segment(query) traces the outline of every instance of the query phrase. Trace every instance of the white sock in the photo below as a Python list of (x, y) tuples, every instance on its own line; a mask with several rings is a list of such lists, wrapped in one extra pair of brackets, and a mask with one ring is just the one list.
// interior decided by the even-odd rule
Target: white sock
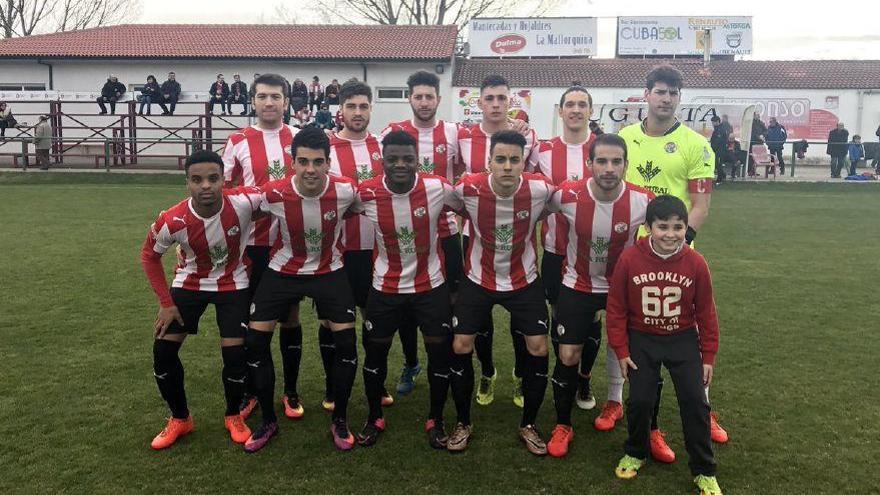
[(607, 399), (610, 401), (615, 401), (619, 403), (623, 403), (622, 399), (624, 380), (621, 373), (617, 357), (612, 348), (610, 346), (606, 347), (607, 352), (606, 361), (606, 369), (608, 376), (608, 394)]
[(704, 391), (707, 402), (709, 402), (709, 386), (705, 386), (704, 389)]

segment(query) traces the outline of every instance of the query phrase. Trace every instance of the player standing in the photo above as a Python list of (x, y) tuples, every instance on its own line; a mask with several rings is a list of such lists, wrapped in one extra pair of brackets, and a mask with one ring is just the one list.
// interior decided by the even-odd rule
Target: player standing
[[(260, 192), (253, 187), (235, 191), (223, 191), (223, 162), (218, 154), (210, 151), (197, 151), (186, 159), (185, 166), (187, 187), (191, 197), (162, 212), (152, 225), (141, 251), (141, 262), (151, 285), (160, 302), (160, 309), (154, 325), (154, 374), (158, 387), (172, 414), (166, 426), (151, 442), (152, 449), (163, 449), (171, 446), (181, 437), (193, 431), (193, 421), (188, 408), (184, 385), (184, 367), (178, 355), (187, 334), (197, 334), (200, 319), (208, 304), (215, 305), (223, 360), (222, 379), (226, 400), (225, 426), (235, 443), (244, 443), (251, 433), (239, 413), (246, 377), (244, 335), (250, 298), (248, 289), (247, 260), (243, 258), (253, 214)], [(169, 291), (161, 257), (175, 242), (183, 250)]]
[(543, 400), (547, 383), (548, 357), (547, 343), (548, 321), (543, 287), (538, 275), (536, 242), (534, 231), (554, 191), (554, 186), (540, 174), (523, 173), (526, 138), (514, 131), (500, 131), (491, 136), (489, 173), (466, 174), (455, 187), (456, 195), (463, 203), (461, 211), (468, 221), (470, 241), (465, 256), (465, 272), (454, 308), (454, 354), (450, 368), (458, 421), (446, 444), (449, 451), (461, 451), (466, 448), (472, 431), (470, 410), (474, 381), (472, 357), (476, 332), (485, 328), (494, 305), (499, 304), (509, 311), (512, 325), (523, 333), (526, 349), (522, 371), (524, 404), (519, 434), (527, 449), (535, 455), (546, 455), (546, 445), (535, 424), (538, 411)]

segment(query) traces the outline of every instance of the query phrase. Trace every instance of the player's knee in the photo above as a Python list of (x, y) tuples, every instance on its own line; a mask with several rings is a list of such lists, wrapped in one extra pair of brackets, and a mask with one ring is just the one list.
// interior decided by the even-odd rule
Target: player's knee
[(456, 335), (453, 342), (453, 352), (456, 354), (469, 354), (473, 352), (474, 348), (474, 336), (468, 336)]
[(547, 337), (543, 335), (537, 336), (526, 336), (526, 347), (529, 354), (540, 357), (547, 356), (548, 352)]
[(578, 364), (580, 360), (582, 348), (579, 346), (563, 344), (559, 346), (559, 360), (566, 366), (574, 366)]

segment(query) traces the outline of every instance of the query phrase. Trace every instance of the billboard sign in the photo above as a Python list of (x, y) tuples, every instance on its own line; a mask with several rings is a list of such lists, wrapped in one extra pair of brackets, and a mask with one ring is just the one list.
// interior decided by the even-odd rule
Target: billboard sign
[(707, 17), (636, 17), (618, 17), (617, 40), (617, 54), (622, 55), (703, 55), (705, 30), (711, 30), (710, 54), (715, 55), (739, 55), (752, 53), (752, 18), (747, 16)]
[(575, 57), (592, 56), (596, 54), (597, 25), (596, 18), (476, 18), (470, 21), (468, 42), (470, 46), (470, 57)]

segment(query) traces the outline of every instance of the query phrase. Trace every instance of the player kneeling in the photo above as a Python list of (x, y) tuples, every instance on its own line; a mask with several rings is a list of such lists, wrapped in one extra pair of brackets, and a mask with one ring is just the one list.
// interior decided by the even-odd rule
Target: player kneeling
[[(242, 260), (252, 219), (260, 193), (255, 187), (223, 191), (223, 162), (218, 154), (208, 151), (199, 151), (188, 157), (185, 165), (186, 181), (191, 197), (161, 213), (151, 228), (141, 252), (142, 265), (161, 306), (155, 323), (154, 360), (154, 375), (163, 399), (167, 402), (172, 414), (166, 426), (152, 441), (151, 447), (158, 450), (170, 447), (181, 437), (193, 432), (193, 421), (188, 409), (184, 385), (184, 370), (178, 354), (186, 335), (197, 333), (199, 321), (208, 304), (214, 304), (221, 338), (221, 350), (223, 362), (222, 377), (227, 403), (225, 425), (235, 443), (244, 443), (251, 434), (238, 411), (244, 391), (246, 373), (244, 340), (248, 317), (249, 294), (247, 269)], [(171, 290), (167, 285), (161, 257), (176, 241), (182, 249), (183, 260), (176, 268)]]
[(630, 394), (627, 404), (628, 437), (624, 446), (625, 454), (614, 472), (621, 479), (634, 478), (650, 453), (650, 429), (661, 365), (666, 367), (674, 383), (682, 421), (686, 449), (690, 457), (689, 463), (695, 482), (702, 495), (721, 495), (715, 475), (716, 467), (710, 439), (710, 408), (703, 388), (711, 382), (718, 345), (719, 329), (709, 269), (703, 257), (684, 243), (688, 220), (687, 210), (682, 200), (663, 194), (648, 204), (645, 223), (650, 235), (622, 254), (613, 272), (607, 304), (607, 322), (608, 340), (618, 359), (622, 375), (630, 381)]

